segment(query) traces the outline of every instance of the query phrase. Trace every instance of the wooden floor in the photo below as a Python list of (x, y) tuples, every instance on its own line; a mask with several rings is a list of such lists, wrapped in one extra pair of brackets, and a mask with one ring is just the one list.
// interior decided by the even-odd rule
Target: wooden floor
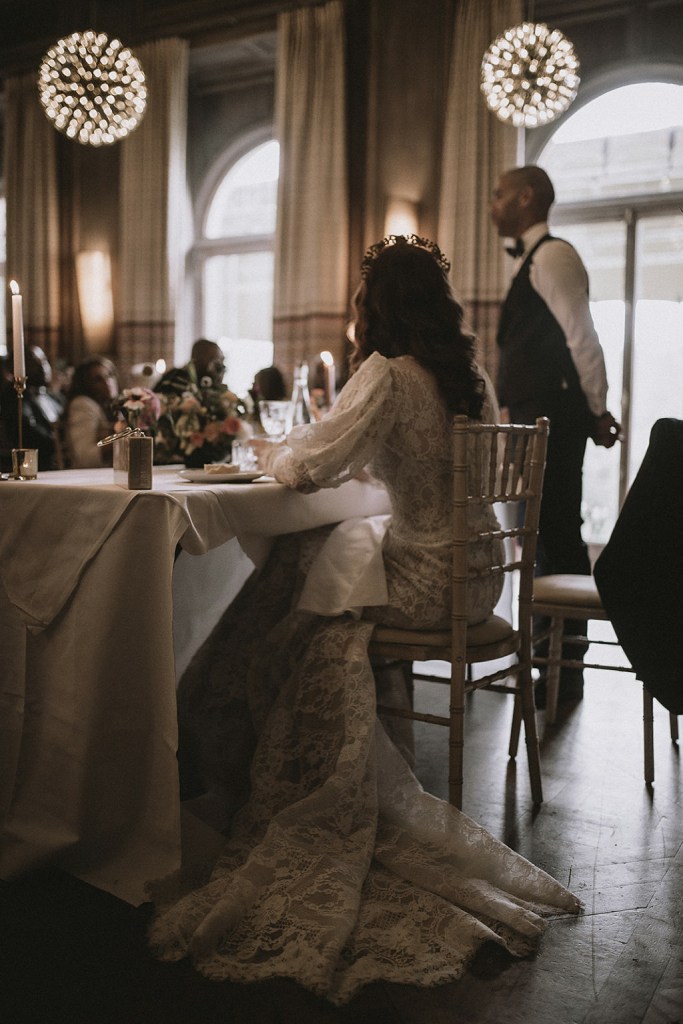
[[(0, 886), (0, 1020), (5, 1024), (267, 1024), (343, 1022), (355, 1024), (682, 1024), (683, 1012), (683, 777), (678, 750), (669, 739), (667, 714), (657, 704), (655, 724), (656, 781), (652, 793), (645, 788), (642, 775), (641, 705), (639, 687), (631, 678), (590, 671), (583, 703), (562, 708), (557, 725), (545, 729), (543, 712), (538, 712), (546, 800), (537, 815), (532, 812), (524, 754), (514, 766), (506, 757), (511, 701), (505, 696), (483, 693), (471, 696), (467, 716), (465, 812), (575, 891), (586, 905), (580, 919), (553, 921), (535, 958), (517, 962), (500, 952), (479, 958), (463, 981), (428, 990), (393, 984), (371, 985), (340, 1010), (286, 981), (247, 986), (206, 982), (186, 965), (155, 964), (144, 947), (149, 908), (132, 908), (65, 876), (48, 873)], [(428, 739), (420, 740), (418, 772), (426, 788), (443, 795), (441, 772), (445, 732), (430, 726)]]

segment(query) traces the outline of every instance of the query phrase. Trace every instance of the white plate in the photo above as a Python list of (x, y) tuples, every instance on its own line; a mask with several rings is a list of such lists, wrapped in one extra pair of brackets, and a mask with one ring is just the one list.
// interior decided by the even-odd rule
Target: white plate
[(186, 469), (179, 472), (180, 476), (187, 481), (192, 482), (198, 482), (224, 484), (228, 483), (248, 483), (256, 480), (263, 475), (261, 472), (246, 472), (244, 471), (221, 474), (208, 472), (202, 469)]

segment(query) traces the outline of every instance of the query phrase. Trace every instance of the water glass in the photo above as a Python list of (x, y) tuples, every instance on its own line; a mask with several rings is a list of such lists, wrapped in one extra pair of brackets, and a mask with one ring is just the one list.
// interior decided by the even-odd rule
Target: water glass
[(276, 440), (281, 440), (288, 434), (292, 427), (293, 408), (291, 401), (283, 401), (259, 400), (258, 405), (260, 422), (265, 432), (272, 438)]
[(15, 480), (32, 480), (37, 478), (38, 472), (38, 450), (31, 448), (16, 448), (12, 450), (12, 475)]
[(254, 472), (257, 468), (258, 458), (256, 453), (248, 442), (233, 441), (231, 449), (231, 464), (237, 466), (241, 472)]

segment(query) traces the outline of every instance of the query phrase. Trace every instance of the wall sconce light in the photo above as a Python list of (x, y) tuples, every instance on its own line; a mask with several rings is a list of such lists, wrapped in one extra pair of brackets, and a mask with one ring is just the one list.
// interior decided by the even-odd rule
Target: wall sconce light
[(107, 252), (96, 250), (89, 250), (77, 253), (76, 262), (77, 284), (82, 327), (87, 346), (93, 352), (104, 351), (108, 348), (114, 324), (114, 320), (110, 256)]
[(419, 234), (418, 204), (408, 199), (396, 198), (390, 198), (387, 202), (384, 230), (384, 236)]

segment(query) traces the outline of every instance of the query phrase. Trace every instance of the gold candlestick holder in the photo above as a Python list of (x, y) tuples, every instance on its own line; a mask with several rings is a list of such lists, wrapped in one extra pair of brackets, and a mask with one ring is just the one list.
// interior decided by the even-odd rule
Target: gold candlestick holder
[(26, 449), (23, 445), (23, 398), (27, 382), (27, 377), (14, 375), (13, 381), (17, 399), (18, 429), (18, 447), (12, 449), (12, 478), (16, 480), (31, 480), (37, 478), (38, 468), (38, 449)]
[(14, 375), (13, 379), (14, 387), (17, 397), (18, 429), (18, 447), (23, 448), (23, 398), (27, 382), (27, 376), (18, 376)]

